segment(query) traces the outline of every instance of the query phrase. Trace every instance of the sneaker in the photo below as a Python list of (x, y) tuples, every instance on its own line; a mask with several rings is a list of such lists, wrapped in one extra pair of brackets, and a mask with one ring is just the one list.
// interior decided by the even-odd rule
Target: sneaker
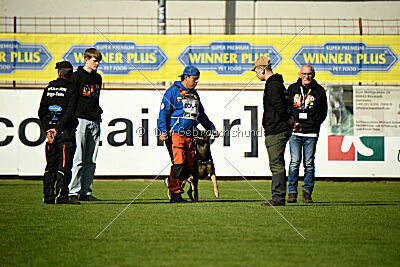
[(84, 201), (101, 201), (101, 200), (91, 195), (80, 195), (79, 200)]
[(277, 202), (270, 200), (270, 201), (263, 203), (261, 203), (261, 206), (285, 206), (285, 202)]
[(172, 193), (170, 201), (172, 203), (184, 203), (188, 202), (187, 200), (182, 198), (181, 194), (178, 194)]
[(287, 202), (290, 203), (297, 203), (297, 193), (291, 193), (287, 195), (289, 196), (288, 197)]
[(303, 191), (303, 203), (307, 203), (306, 204), (310, 203), (314, 203), (312, 199), (310, 194), (304, 190)]

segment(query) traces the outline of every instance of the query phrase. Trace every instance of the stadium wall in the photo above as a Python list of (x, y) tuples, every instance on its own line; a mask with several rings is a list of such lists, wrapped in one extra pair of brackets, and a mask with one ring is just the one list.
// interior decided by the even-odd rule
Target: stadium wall
[[(400, 34), (399, 25), (400, 1), (394, 1), (238, 1), (231, 0), (201, 1), (176, 1), (166, 0), (166, 34), (229, 34), (252, 35), (297, 34), (302, 29), (301, 34), (318, 35), (341, 35), (346, 34), (382, 35)], [(157, 0), (132, 1), (118, 0), (113, 1), (73, 0), (66, 3), (59, 0), (48, 1), (42, 0), (35, 1), (34, 5), (41, 8), (32, 8), (32, 2), (25, 0), (0, 0), (0, 31), (12, 33), (89, 33), (98, 34), (95, 26), (99, 27), (106, 34), (159, 34)]]
[[(255, 1), (249, 0), (244, 1), (236, 0), (236, 18), (247, 18), (255, 16), (257, 18), (273, 17), (276, 18), (312, 18), (316, 17), (335, 18), (356, 18), (360, 17), (369, 18), (398, 18), (400, 7), (399, 1), (269, 1), (259, 0)], [(32, 1), (28, 0), (0, 0), (0, 16), (13, 16), (62, 17), (91, 17), (95, 16), (106, 17), (157, 17), (157, 0), (143, 0), (139, 1), (115, 0), (71, 0), (67, 2), (60, 0), (36, 0), (34, 4), (37, 8), (32, 8)], [(226, 0), (206, 1), (181, 1), (166, 0), (166, 4), (167, 18), (177, 17), (210, 18), (224, 18), (225, 14)]]
[[(322, 126), (316, 154), (316, 176), (320, 178), (325, 177), (356, 177), (373, 178), (386, 177), (399, 178), (400, 168), (400, 138), (398, 133), (400, 126), (399, 116), (400, 91), (387, 87), (354, 87), (330, 86), (328, 90), (330, 114)], [(104, 109), (101, 138), (102, 143), (99, 152), (96, 174), (109, 177), (128, 176), (153, 176), (158, 174), (167, 175), (169, 171), (169, 158), (166, 148), (157, 141), (156, 125), (162, 94), (155, 90), (104, 90), (101, 97), (101, 105)], [(236, 97), (238, 91), (215, 91), (203, 90), (199, 92), (207, 113), (223, 136), (215, 140), (211, 146), (217, 175), (232, 177), (270, 176), (261, 125), (262, 109), (262, 91), (252, 90), (245, 90)], [(37, 111), (42, 91), (34, 89), (24, 90), (2, 89), (0, 95), (2, 100), (0, 116), (0, 156), (1, 162), (0, 175), (37, 176), (42, 174), (45, 166), (44, 149), (45, 136), (38, 124)], [(289, 162), (289, 152), (287, 148), (285, 158)]]
[[(41, 89), (21, 86), (22, 81), (44, 83), (54, 77), (54, 63), (62, 59), (73, 44), (83, 45), (78, 50), (104, 40), (94, 26), (98, 25), (113, 42), (135, 40), (136, 44), (157, 45), (163, 49), (171, 39), (184, 40), (173, 44), (166, 50), (167, 65), (155, 71), (142, 70), (160, 91), (156, 90), (137, 73), (103, 73), (106, 82), (101, 99), (104, 110), (102, 140), (96, 174), (104, 176), (153, 176), (159, 173), (168, 175), (168, 156), (165, 148), (158, 143), (155, 130), (161, 94), (185, 63), (183, 57), (181, 63), (178, 58), (188, 45), (209, 46), (212, 41), (238, 45), (239, 49), (244, 49), (243, 42), (249, 42), (251, 46), (270, 44), (278, 51), (303, 27), (302, 36), (281, 53), (282, 58), (275, 70), (283, 74), (288, 83), (295, 81), (299, 60), (318, 54), (331, 54), (336, 63), (318, 65), (317, 80), (325, 85), (330, 102), (330, 114), (322, 127), (316, 155), (316, 177), (356, 177), (377, 178), (381, 177), (400, 178), (400, 131), (399, 118), (400, 100), (398, 87), (387, 87), (399, 84), (399, 25), (400, 1), (236, 1), (236, 28), (232, 35), (224, 35), (226, 1), (167, 1), (167, 36), (143, 36), (149, 34), (157, 34), (157, 1), (67, 1), (35, 1), (36, 8), (32, 8), (32, 0), (0, 0), (0, 17), (5, 20), (16, 16), (16, 31), (30, 34), (1, 35), (1, 40), (20, 41), (26, 50), (26, 44), (42, 44), (49, 51), (47, 60), (39, 61), (40, 66), (30, 70), (23, 57), (27, 55), (37, 60), (29, 51), (15, 51), (13, 64), (1, 64), (0, 80), (17, 81), (18, 89), (7, 85), (0, 89), (0, 157), (2, 161), (0, 175), (41, 176), (44, 168), (44, 137), (37, 123), (37, 110), (41, 94)], [(238, 92), (252, 77), (250, 73), (241, 72), (249, 66), (243, 66), (239, 69), (228, 69), (228, 62), (221, 69), (211, 69), (220, 63), (214, 62), (203, 68), (201, 83), (214, 83), (219, 90), (210, 90), (199, 84), (200, 93), (208, 114), (225, 136), (216, 139), (212, 146), (218, 176), (270, 176), (260, 123), (262, 114), (262, 83), (254, 82), (236, 98)], [(337, 65), (341, 54), (348, 54), (360, 63), (349, 67), (349, 57)], [(0, 22), (1, 32), (12, 32), (14, 23)], [(235, 79), (244, 85), (235, 89), (223, 86)], [(192, 18), (193, 36), (186, 36), (188, 18)], [(140, 90), (129, 90), (129, 81), (141, 84)], [(47, 36), (35, 33), (90, 33), (93, 35), (52, 34)], [(138, 28), (143, 35), (124, 35)], [(309, 52), (307, 46), (312, 46), (317, 53)], [(228, 100), (235, 97), (234, 101), (225, 108)], [(364, 29), (366, 36), (357, 35)], [(360, 82), (368, 87), (356, 87)], [(108, 64), (112, 70), (117, 64)], [(72, 21), (63, 24), (59, 20)], [(123, 22), (109, 23), (119, 19)], [(226, 46), (220, 52), (230, 49)], [(288, 149), (285, 156), (288, 163)], [(208, 36), (195, 36), (202, 33)]]
[(400, 53), (400, 36), (361, 36), (357, 35), (335, 36), (313, 36), (263, 35), (165, 35), (161, 36), (147, 35), (118, 35), (24, 34), (0, 34), (0, 80), (17, 81), (31, 81), (46, 82), (54, 78), (54, 63), (63, 60), (68, 60), (76, 68), (84, 63), (83, 53), (87, 47), (96, 47), (104, 56), (99, 68), (105, 82), (142, 82), (150, 85), (149, 80), (153, 82), (172, 82), (181, 68), (190, 64), (197, 66), (202, 73), (201, 82), (241, 83), (246, 84), (255, 76), (249, 70), (260, 55), (271, 57), (272, 68), (276, 71), (285, 74), (285, 81), (296, 82), (299, 66), (306, 64), (312, 64), (318, 74), (318, 80), (325, 83), (353, 83), (398, 84), (400, 73), (399, 57)]

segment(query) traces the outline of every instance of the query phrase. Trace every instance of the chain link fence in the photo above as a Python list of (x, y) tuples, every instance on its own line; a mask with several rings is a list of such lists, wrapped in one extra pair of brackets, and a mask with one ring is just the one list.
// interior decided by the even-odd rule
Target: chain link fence
[[(237, 18), (234, 23), (235, 27), (227, 33), (225, 26), (228, 20), (221, 18), (167, 18), (167, 34), (176, 34), (180, 35), (191, 34), (202, 35), (225, 34), (248, 35), (290, 35), (298, 33), (299, 30), (304, 27), (303, 35), (400, 35), (400, 19), (377, 19), (355, 18), (265, 18), (261, 19), (247, 18)], [(0, 32), (7, 33), (43, 33), (66, 34), (98, 34), (96, 27), (108, 34), (158, 34), (158, 23), (157, 18), (91, 17), (93, 18), (81, 17), (0, 17)]]
[[(265, 18), (261, 19), (247, 18), (235, 18), (234, 29), (226, 33), (227, 20), (222, 18), (167, 18), (166, 34), (175, 35), (222, 35), (226, 34), (245, 35), (296, 35), (302, 29), (301, 35), (400, 35), (400, 19), (389, 19), (339, 18), (335, 19), (329, 18)], [(125, 34), (158, 35), (158, 18), (91, 17), (0, 17), (0, 33), (34, 33), (57, 34), (98, 34), (97, 27), (103, 34)], [(199, 85), (199, 89), (208, 88), (227, 90), (243, 88), (246, 84), (214, 82), (203, 82)], [(128, 88), (154, 89), (150, 84), (143, 82), (131, 82), (127, 83), (112, 83), (104, 84), (105, 88)], [(0, 81), (0, 87), (16, 86), (25, 88), (46, 86), (45, 82)], [(260, 88), (260, 84), (256, 83), (247, 84), (247, 89)], [(163, 82), (155, 82), (156, 86), (161, 89), (169, 86)]]

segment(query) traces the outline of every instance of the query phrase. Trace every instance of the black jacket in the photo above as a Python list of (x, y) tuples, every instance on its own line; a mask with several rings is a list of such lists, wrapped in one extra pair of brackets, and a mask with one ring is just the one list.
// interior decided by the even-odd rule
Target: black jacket
[(68, 130), (75, 132), (78, 122), (74, 114), (77, 102), (77, 91), (73, 84), (69, 81), (59, 77), (57, 80), (51, 81), (47, 87), (45, 88), (42, 96), (38, 113), (42, 128), (46, 131), (52, 128), (56, 129), (58, 133)]
[(276, 73), (268, 78), (266, 82), (264, 91), (263, 102), (264, 110), (262, 123), (265, 130), (265, 135), (273, 135), (281, 133), (290, 130), (290, 126), (288, 122), (290, 118), (290, 112), (289, 101), (286, 89), (284, 86), (283, 81), (282, 75)]
[[(327, 99), (325, 89), (314, 80), (313, 80), (308, 89), (301, 87), (302, 81), (299, 77), (297, 82), (290, 85), (288, 89), (288, 93), (291, 104), (291, 112), (295, 120), (301, 124), (302, 128), (302, 133), (316, 133), (318, 134), (320, 130), (320, 126), (325, 119), (327, 115)], [(307, 119), (299, 119), (299, 113), (307, 113)], [(306, 101), (302, 100), (304, 95), (305, 100)], [(302, 96), (301, 90), (303, 90), (303, 94)]]
[(76, 111), (76, 117), (85, 119), (93, 121), (101, 119), (101, 115), (103, 112), (99, 104), (99, 100), (100, 92), (102, 84), (102, 79), (101, 75), (94, 71), (90, 73), (85, 70), (80, 65), (77, 70), (73, 75), (71, 79), (78, 91), (78, 103)]

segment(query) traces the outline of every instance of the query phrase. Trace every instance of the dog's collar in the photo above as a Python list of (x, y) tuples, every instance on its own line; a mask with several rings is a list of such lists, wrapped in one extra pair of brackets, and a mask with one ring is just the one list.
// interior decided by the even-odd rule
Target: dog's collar
[(197, 160), (200, 166), (201, 165), (205, 165), (213, 162), (212, 161), (211, 159), (207, 161), (203, 161), (199, 159)]

